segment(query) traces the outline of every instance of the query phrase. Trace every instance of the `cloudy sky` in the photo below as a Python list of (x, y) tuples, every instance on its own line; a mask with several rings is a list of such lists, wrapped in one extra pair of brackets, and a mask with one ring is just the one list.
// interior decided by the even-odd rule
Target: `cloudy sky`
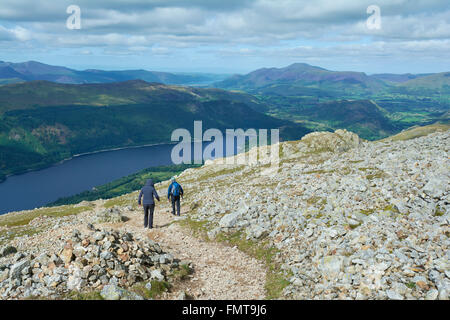
[[(370, 73), (420, 73), (450, 71), (450, 0), (220, 0), (4, 0), (0, 0), (0, 60), (18, 62), (33, 60), (80, 69), (97, 68), (112, 70), (139, 68), (150, 70), (191, 72), (246, 73), (261, 67), (283, 67), (295, 62), (303, 62), (335, 70), (352, 70)], [(71, 5), (77, 5), (80, 9), (81, 29), (69, 29), (66, 22), (70, 15), (66, 9)], [(376, 12), (367, 10), (372, 4), (380, 8), (380, 19), (376, 19)]]

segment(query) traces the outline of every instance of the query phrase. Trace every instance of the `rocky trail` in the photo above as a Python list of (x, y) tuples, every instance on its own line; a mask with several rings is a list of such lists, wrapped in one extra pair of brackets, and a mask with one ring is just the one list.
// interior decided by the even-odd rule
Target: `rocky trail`
[[(176, 299), (182, 291), (196, 299), (264, 299), (265, 270), (263, 265), (257, 260), (248, 256), (234, 247), (227, 246), (216, 242), (205, 241), (193, 236), (189, 230), (173, 222), (181, 219), (172, 215), (164, 198), (155, 208), (154, 226), (153, 230), (143, 229), (143, 213), (139, 210), (126, 212), (124, 216), (129, 219), (117, 228), (145, 236), (160, 244), (165, 251), (170, 252), (179, 259), (191, 262), (195, 271), (190, 280), (180, 284), (176, 291), (162, 296), (166, 299)], [(181, 217), (185, 216), (188, 209), (182, 206), (181, 211)]]

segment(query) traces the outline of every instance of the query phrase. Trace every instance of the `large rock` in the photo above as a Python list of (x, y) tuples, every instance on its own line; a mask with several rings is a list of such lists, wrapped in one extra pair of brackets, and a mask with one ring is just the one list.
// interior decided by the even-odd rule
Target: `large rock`
[(119, 223), (123, 221), (121, 211), (118, 207), (115, 207), (100, 211), (99, 210), (96, 214), (95, 218), (95, 222), (100, 223), (108, 222), (109, 223)]
[(34, 259), (34, 261), (40, 263), (42, 265), (47, 265), (49, 263), (50, 259), (50, 257), (45, 253), (43, 253), (41, 254)]
[(66, 245), (64, 249), (61, 252), (59, 256), (63, 262), (67, 264), (71, 262), (74, 256), (73, 255), (73, 249), (71, 245)]
[(9, 255), (12, 254), (17, 253), (17, 249), (14, 247), (10, 245), (8, 245), (0, 249), (0, 257), (4, 257)]
[(402, 300), (405, 298), (402, 295), (397, 292), (393, 290), (387, 290), (386, 293), (387, 297), (392, 300)]
[(83, 273), (79, 268), (75, 268), (73, 271), (73, 272), (68, 278), (67, 284), (67, 288), (70, 290), (75, 290), (79, 291), (86, 285), (86, 281), (83, 278)]
[(320, 262), (317, 268), (321, 271), (322, 275), (328, 279), (331, 279), (335, 277), (343, 270), (345, 257), (341, 256), (334, 255), (330, 256), (327, 256), (323, 258)]
[(20, 279), (22, 275), (22, 270), (23, 270), (28, 267), (29, 269), (30, 265), (30, 261), (28, 260), (23, 260), (16, 263), (12, 266), (10, 270), (9, 277), (14, 280), (15, 279)]
[(239, 212), (235, 212), (223, 216), (221, 220), (219, 222), (219, 226), (223, 228), (231, 228), (235, 227), (237, 222), (238, 222), (240, 215), (240, 213)]
[(9, 274), (9, 269), (7, 269), (0, 272), (0, 282), (2, 282), (6, 280), (7, 278), (8, 280)]
[(269, 233), (269, 231), (265, 228), (259, 225), (255, 225), (246, 229), (246, 231), (248, 238), (259, 239), (268, 235)]
[(445, 175), (441, 176), (437, 176), (431, 177), (424, 187), (423, 188), (423, 192), (429, 196), (433, 198), (441, 198), (449, 188), (449, 183), (448, 179), (446, 179)]
[(315, 132), (305, 135), (301, 140), (302, 145), (299, 146), (301, 151), (308, 152), (320, 152), (324, 151), (339, 152), (344, 152), (359, 146), (362, 142), (358, 135), (354, 133), (350, 132), (346, 130), (338, 129), (334, 133), (328, 132)]
[(156, 269), (151, 272), (151, 279), (156, 279), (154, 280), (162, 281), (164, 280), (164, 276), (162, 274), (160, 270)]
[(438, 294), (439, 294), (438, 290), (434, 289), (432, 289), (428, 291), (425, 297), (425, 300), (436, 300), (438, 298)]

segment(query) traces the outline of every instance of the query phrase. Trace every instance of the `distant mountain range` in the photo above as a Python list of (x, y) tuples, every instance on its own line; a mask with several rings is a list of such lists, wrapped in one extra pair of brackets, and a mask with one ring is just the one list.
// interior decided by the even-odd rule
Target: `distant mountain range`
[(382, 74), (374, 74), (370, 76), (370, 77), (389, 82), (398, 83), (406, 82), (407, 81), (418, 78), (427, 76), (432, 75), (432, 73), (422, 74), (413, 74), (409, 73), (405, 74), (396, 74), (384, 73)]
[(142, 80), (148, 82), (155, 82), (178, 85), (205, 86), (287, 96), (296, 95), (312, 94), (320, 97), (341, 98), (345, 95), (366, 94), (375, 94), (391, 90), (415, 90), (419, 88), (436, 89), (442, 88), (447, 91), (450, 84), (450, 73), (409, 74), (389, 74), (389, 73), (369, 75), (362, 72), (344, 71), (333, 71), (303, 63), (295, 63), (283, 68), (264, 68), (256, 70), (245, 75), (235, 75), (231, 76), (216, 74), (192, 73), (172, 73), (142, 70), (132, 70), (110, 71), (91, 69), (81, 71), (59, 66), (55, 66), (33, 61), (18, 63), (0, 61), (0, 84), (4, 84), (38, 80), (44, 80), (58, 83), (73, 84), (102, 83), (121, 82), (131, 80)]
[[(199, 88), (178, 86), (140, 80), (133, 80), (122, 82), (91, 84), (64, 84), (39, 80), (0, 86), (0, 113), (16, 109), (29, 109), (37, 106), (42, 107), (76, 105), (104, 106), (138, 104), (159, 103), (166, 102), (171, 103), (175, 102), (188, 104), (194, 99), (205, 101), (219, 99), (244, 103), (250, 106), (262, 103), (249, 94), (232, 92), (213, 88)], [(256, 105), (253, 109), (259, 109)]]
[(432, 89), (441, 89), (446, 92), (450, 92), (450, 72), (431, 74), (405, 74), (401, 75), (395, 74), (382, 74), (368, 75), (362, 72), (344, 71), (332, 71), (302, 63), (296, 63), (283, 68), (262, 68), (244, 75), (235, 75), (213, 85), (219, 88), (241, 90), (256, 93), (287, 96), (296, 95), (312, 95), (318, 97), (328, 98), (348, 96), (379, 95), (388, 92), (396, 92), (398, 88), (413, 92), (421, 88)]
[(287, 84), (291, 86), (298, 85), (302, 85), (307, 87), (330, 86), (335, 86), (339, 83), (339, 87), (346, 85), (354, 86), (355, 85), (361, 85), (369, 89), (379, 89), (385, 85), (383, 81), (369, 76), (362, 72), (344, 72), (330, 71), (323, 68), (313, 66), (303, 63), (296, 63), (284, 68), (262, 68), (245, 75), (236, 75), (215, 84), (218, 87), (238, 89), (261, 88), (270, 90), (271, 86), (279, 85), (282, 86)]
[(60, 83), (74, 84), (91, 83), (101, 83), (118, 82), (138, 79), (150, 82), (158, 82), (166, 84), (189, 85), (205, 85), (225, 78), (226, 75), (196, 73), (173, 73), (139, 70), (108, 71), (92, 69), (81, 71), (59, 66), (54, 66), (34, 61), (30, 61), (21, 63), (13, 63), (0, 61), (0, 84), (21, 82), (25, 81), (44, 80)]

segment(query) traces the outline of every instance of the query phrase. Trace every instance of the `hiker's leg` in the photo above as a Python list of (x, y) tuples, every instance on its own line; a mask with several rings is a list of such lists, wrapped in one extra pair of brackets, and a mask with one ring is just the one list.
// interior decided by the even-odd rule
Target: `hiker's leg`
[(144, 205), (144, 227), (145, 229), (148, 225), (148, 215), (149, 207), (148, 205)]
[(175, 197), (173, 196), (171, 196), (172, 210), (172, 214), (175, 215), (175, 204), (176, 200), (175, 202)]
[(177, 197), (177, 201), (176, 199), (177, 203), (177, 215), (180, 216), (180, 197)]
[(153, 205), (150, 205), (150, 214), (148, 226), (149, 228), (153, 228), (153, 220), (154, 214), (155, 204), (151, 204)]

